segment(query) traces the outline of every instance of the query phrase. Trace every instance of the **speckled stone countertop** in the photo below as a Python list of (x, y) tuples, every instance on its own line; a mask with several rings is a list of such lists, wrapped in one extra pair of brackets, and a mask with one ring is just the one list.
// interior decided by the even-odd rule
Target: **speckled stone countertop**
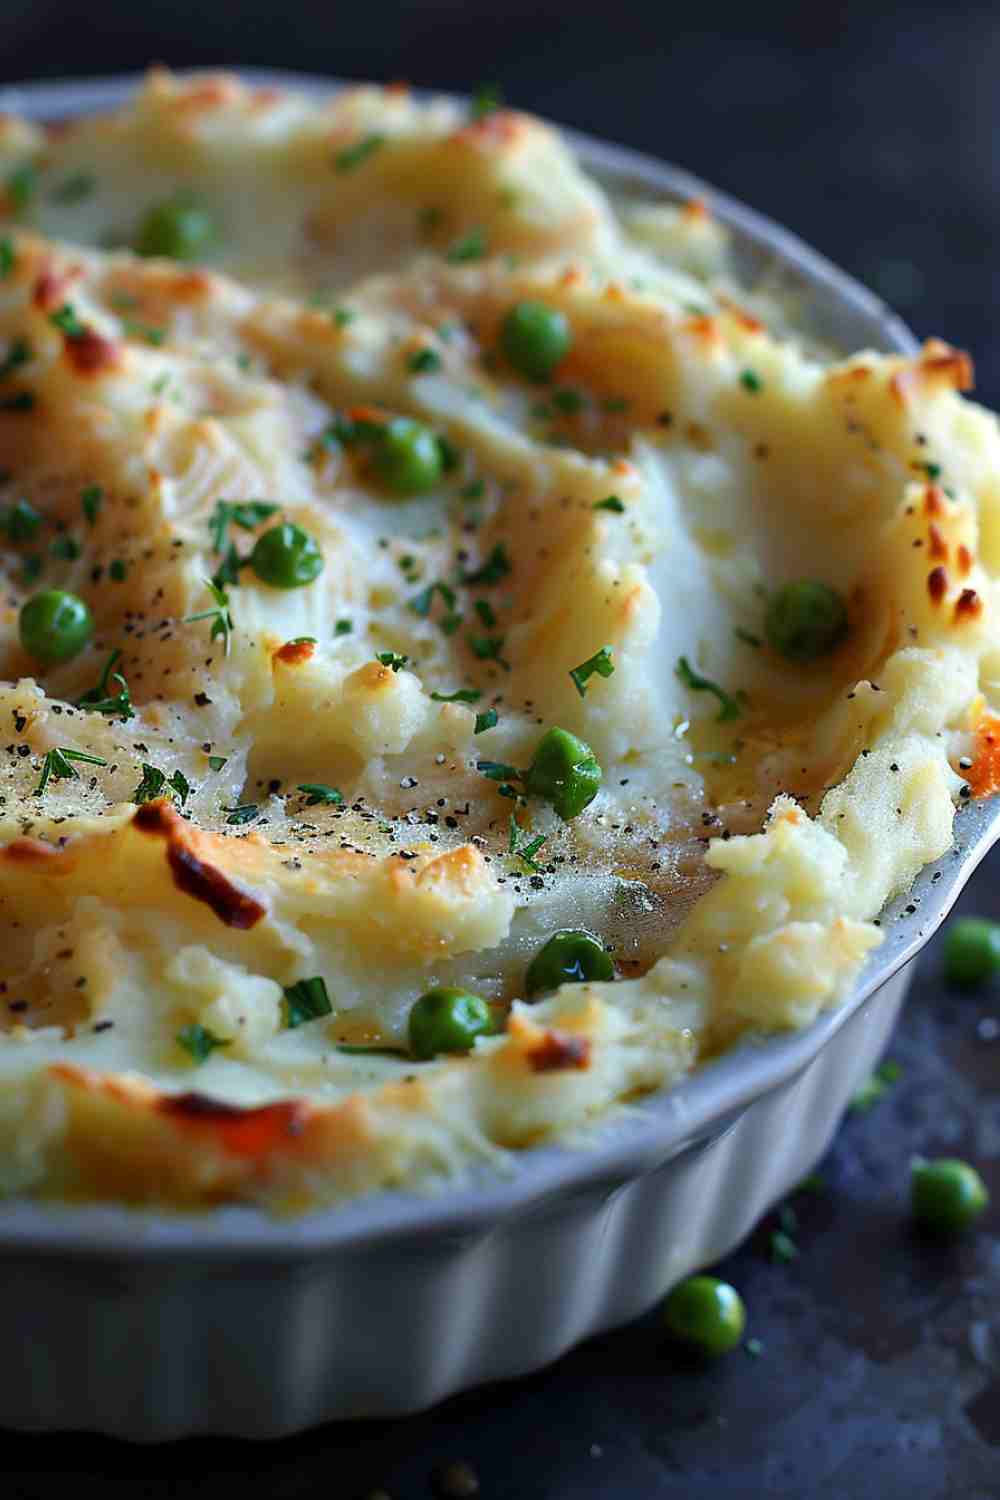
[[(758, 1355), (741, 1350), (706, 1369), (681, 1359), (662, 1339), (655, 1316), (589, 1343), (533, 1378), (457, 1398), (425, 1417), (332, 1427), (264, 1446), (210, 1439), (145, 1449), (87, 1436), (3, 1437), (6, 1494), (48, 1500), (87, 1480), (129, 1500), (179, 1500), (237, 1489), (244, 1499), (411, 1499), (472, 1493), (468, 1471), (453, 1472), (449, 1491), (434, 1476), (443, 1464), (462, 1462), (477, 1475), (482, 1500), (798, 1500), (993, 1500), (1000, 1495), (1000, 986), (962, 995), (943, 985), (937, 940), (923, 954), (891, 1053), (901, 1076), (869, 1111), (850, 1113), (822, 1170), (823, 1190), (794, 1198), (796, 1259), (773, 1263), (769, 1247), (776, 1216), (717, 1270), (742, 1290)], [(685, 6), (682, 23), (664, 5), (548, 0), (439, 0), (333, 9), (314, 0), (246, 0), (238, 7), (157, 6), (102, 0), (99, 27), (90, 0), (7, 0), (1, 32), (0, 81), (135, 68), (157, 58), (182, 66), (230, 59), (467, 89), (483, 77), (502, 79), (510, 101), (679, 162), (787, 224), (885, 295), (921, 334), (941, 334), (974, 354), (982, 399), (1000, 405), (1000, 159), (1000, 16), (994, 3), (819, 6), (717, 3), (702, 22)], [(906, 1196), (910, 1157), (946, 1153), (975, 1161), (992, 1189), (993, 1206), (978, 1231), (956, 1244), (931, 1244), (909, 1229)], [(1000, 918), (1000, 850), (967, 889), (960, 909)]]

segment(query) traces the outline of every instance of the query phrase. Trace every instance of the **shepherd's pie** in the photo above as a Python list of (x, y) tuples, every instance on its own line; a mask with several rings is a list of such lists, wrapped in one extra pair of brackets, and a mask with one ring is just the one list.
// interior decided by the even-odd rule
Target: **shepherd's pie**
[(154, 73), (122, 112), (45, 131), (10, 116), (0, 122), (0, 517), (5, 584), (0, 701), (0, 883), (5, 947), (0, 999), (0, 1181), (8, 1192), (194, 1206), (241, 1199), (290, 1210), (392, 1185), (425, 1186), (544, 1139), (577, 1137), (612, 1107), (673, 1082), (744, 1035), (801, 1027), (844, 998), (878, 934), (878, 912), (950, 845), (956, 805), (999, 785), (1000, 440), (995, 417), (967, 400), (969, 358), (936, 340), (914, 358), (830, 354), (807, 339), (782, 301), (735, 285), (724, 233), (704, 205), (612, 204), (548, 125), (502, 107), (416, 101), (404, 87), (355, 87), (324, 104), (228, 78)]

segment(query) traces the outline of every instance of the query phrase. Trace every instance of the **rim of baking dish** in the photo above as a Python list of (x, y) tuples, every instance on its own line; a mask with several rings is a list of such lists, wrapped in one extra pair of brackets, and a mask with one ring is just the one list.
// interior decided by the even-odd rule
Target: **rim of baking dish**
[[(850, 998), (800, 1032), (746, 1040), (674, 1086), (610, 1113), (581, 1142), (555, 1142), (511, 1154), (510, 1171), (478, 1165), (429, 1193), (386, 1191), (291, 1218), (274, 1218), (251, 1206), (224, 1206), (195, 1214), (113, 1205), (10, 1200), (0, 1206), (0, 1254), (53, 1253), (133, 1260), (183, 1256), (219, 1261), (248, 1256), (282, 1261), (331, 1252), (368, 1251), (377, 1245), (476, 1238), (577, 1196), (593, 1198), (653, 1169), (701, 1140), (720, 1134), (740, 1110), (801, 1072), (842, 1025), (917, 952), (946, 917), (958, 894), (1000, 833), (1000, 797), (959, 807), (952, 850), (920, 873), (911, 891), (881, 913), (886, 939), (865, 964)], [(615, 191), (676, 200), (705, 199), (714, 215), (732, 231), (737, 255), (754, 274), (808, 293), (810, 329), (842, 346), (912, 354), (919, 344), (901, 319), (881, 300), (792, 233), (688, 172), (639, 152), (559, 127), (586, 167)], [(0, 87), (0, 110), (53, 121), (115, 107), (142, 81), (143, 73)], [(349, 85), (337, 78), (234, 66), (227, 69), (251, 83), (329, 95)], [(219, 69), (193, 69), (185, 76)]]

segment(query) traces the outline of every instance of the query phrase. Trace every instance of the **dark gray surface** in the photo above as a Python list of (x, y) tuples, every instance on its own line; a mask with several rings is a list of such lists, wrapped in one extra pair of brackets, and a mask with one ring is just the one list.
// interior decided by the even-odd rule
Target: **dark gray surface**
[[(850, 1116), (824, 1169), (827, 1192), (798, 1201), (800, 1258), (788, 1266), (767, 1259), (767, 1228), (722, 1268), (744, 1293), (761, 1357), (739, 1352), (708, 1370), (684, 1364), (663, 1344), (653, 1318), (591, 1343), (534, 1378), (454, 1400), (430, 1415), (399, 1422), (333, 1427), (268, 1446), (203, 1440), (147, 1450), (82, 1436), (4, 1437), (7, 1493), (46, 1500), (86, 1477), (112, 1495), (164, 1499), (238, 1484), (247, 1497), (364, 1496), (380, 1485), (396, 1500), (426, 1498), (435, 1465), (461, 1457), (477, 1468), (485, 1500), (710, 1500), (784, 1496), (828, 1500), (969, 1500), (1000, 1496), (1000, 1043), (1000, 988), (959, 996), (942, 985), (936, 944), (924, 956), (892, 1054), (904, 1066), (903, 1078), (870, 1114)], [(1000, 400), (1000, 350), (996, 337), (1000, 227), (995, 140), (1000, 122), (1000, 14), (994, 4), (716, 7), (702, 26), (663, 7), (515, 0), (501, 6), (455, 1), (355, 8), (249, 1), (238, 8), (72, 0), (9, 0), (0, 19), (0, 80), (114, 70), (161, 58), (183, 65), (228, 59), (464, 88), (483, 76), (503, 79), (512, 101), (680, 162), (781, 220), (890, 298), (921, 334), (942, 333), (974, 353), (984, 400)], [(956, 1246), (929, 1245), (908, 1231), (905, 1192), (910, 1156), (948, 1152), (978, 1161), (996, 1200), (984, 1229)], [(975, 877), (962, 908), (1000, 916), (1000, 852)]]

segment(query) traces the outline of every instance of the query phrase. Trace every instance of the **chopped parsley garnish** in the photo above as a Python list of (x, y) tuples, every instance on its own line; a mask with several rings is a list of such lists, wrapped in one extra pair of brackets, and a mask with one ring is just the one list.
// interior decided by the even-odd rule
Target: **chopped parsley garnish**
[(66, 534), (58, 537), (54, 540), (50, 548), (50, 552), (53, 557), (64, 560), (71, 561), (78, 559), (81, 554), (81, 547), (78, 541), (71, 535)]
[(219, 772), (224, 768), (228, 761), (228, 757), (213, 755), (209, 755), (208, 762), (210, 770), (214, 772)]
[(166, 341), (167, 331), (164, 327), (158, 327), (131, 320), (124, 320), (123, 327), (127, 336), (141, 339), (153, 346), (159, 347)]
[(884, 1097), (901, 1076), (902, 1070), (899, 1064), (888, 1060), (879, 1065), (853, 1096), (848, 1107), (853, 1113), (865, 1113), (881, 1102)]
[(503, 102), (503, 95), (500, 86), (495, 83), (483, 83), (478, 86), (473, 95), (470, 104), (470, 120), (479, 121), (500, 108)]
[(576, 415), (586, 406), (586, 399), (582, 393), (572, 388), (567, 387), (555, 391), (551, 398), (552, 405), (561, 413), (565, 415)]
[(115, 582), (121, 582), (126, 581), (128, 566), (125, 560), (121, 559), (113, 559), (108, 568), (108, 575), (111, 580)]
[(428, 346), (412, 353), (407, 360), (407, 368), (414, 373), (428, 373), (438, 370), (442, 364), (441, 356), (433, 349)]
[(798, 1246), (785, 1231), (779, 1229), (772, 1232), (770, 1236), (769, 1245), (771, 1259), (776, 1263), (788, 1264), (798, 1258), (799, 1254)]
[(490, 708), (485, 711), (477, 714), (475, 719), (474, 734), (477, 735), (495, 726), (498, 721), (498, 715), (496, 709)]
[(604, 411), (610, 414), (622, 413), (628, 410), (631, 404), (629, 398), (619, 396), (605, 399), (601, 404)]
[(488, 760), (477, 761), (476, 767), (477, 771), (489, 780), (499, 781), (518, 780), (522, 779), (522, 772), (510, 764)]
[(168, 793), (178, 797), (183, 807), (190, 793), (190, 784), (178, 769), (168, 778), (164, 772), (156, 767), (142, 762), (142, 777), (130, 800), (135, 803), (142, 804), (156, 799)]
[(933, 462), (928, 462), (921, 465), (930, 480), (935, 481), (940, 477), (942, 470), (941, 465)]
[(332, 1014), (333, 1009), (324, 980), (320, 975), (297, 981), (297, 983), (283, 988), (285, 1020), (286, 1027), (293, 1029), (310, 1021)]
[(22, 391), (13, 396), (0, 400), (0, 411), (13, 412), (27, 412), (34, 409), (36, 400), (34, 393), (27, 391)]
[(234, 544), (229, 543), (223, 555), (223, 559), (216, 571), (212, 576), (211, 582), (218, 588), (224, 589), (228, 586), (238, 584), (240, 568), (250, 560), (241, 558), (237, 552)]
[(733, 626), (733, 632), (734, 636), (743, 643), (753, 648), (760, 648), (763, 644), (762, 639), (741, 627)]
[(339, 444), (350, 446), (356, 443), (377, 441), (385, 430), (385, 423), (364, 418), (353, 418), (341, 413), (337, 415), (321, 436), (321, 441), (329, 446)]
[[(122, 674), (113, 670), (122, 653), (120, 649), (114, 649), (109, 656), (96, 686), (77, 700), (77, 705), (91, 712), (97, 712), (107, 716), (128, 719), (134, 716), (128, 685)], [(119, 688), (115, 695), (109, 692), (109, 680)]]
[(287, 644), (293, 645), (302, 644), (318, 644), (317, 638), (312, 636), (300, 636), (291, 639)]
[(7, 377), (30, 360), (32, 356), (31, 348), (26, 339), (18, 338), (12, 342), (5, 358), (0, 361), (0, 379)]
[(6, 191), (16, 214), (23, 213), (29, 206), (37, 191), (38, 173), (32, 162), (26, 162), (15, 169), (6, 178)]
[(49, 195), (51, 201), (67, 205), (79, 202), (91, 195), (96, 189), (96, 178), (91, 173), (79, 172), (65, 179), (54, 187)]
[(473, 703), (478, 701), (482, 696), (481, 691), (468, 689), (459, 689), (449, 695), (433, 691), (430, 695), (433, 701), (444, 702), (452, 702)]
[(537, 873), (541, 867), (536, 863), (534, 857), (540, 850), (547, 840), (545, 835), (537, 836), (519, 846), (518, 842), (521, 831), (513, 813), (510, 816), (508, 853), (522, 860), (529, 870)]
[(327, 805), (339, 805), (343, 803), (343, 797), (339, 789), (323, 784), (302, 784), (297, 787), (300, 792), (307, 794), (306, 806)]
[(569, 673), (580, 696), (585, 698), (587, 690), (586, 683), (595, 673), (603, 678), (611, 677), (615, 669), (612, 657), (612, 647), (604, 646), (590, 658), (573, 669)]
[(492, 549), (485, 562), (475, 571), (463, 574), (460, 580), (463, 584), (489, 586), (498, 582), (513, 571), (504, 542), (498, 542)]
[(22, 578), (27, 585), (37, 581), (44, 569), (44, 560), (37, 555), (25, 557), (22, 567)]
[(619, 497), (615, 495), (611, 495), (600, 501), (594, 503), (593, 509), (598, 510), (605, 510), (613, 513), (620, 514), (625, 511), (625, 506)]
[(9, 236), (5, 236), (0, 239), (0, 280), (8, 277), (13, 270), (16, 262), (13, 240)]
[(353, 310), (343, 306), (338, 306), (332, 310), (331, 316), (334, 323), (338, 328), (346, 327), (355, 318), (356, 314)]
[(353, 621), (348, 618), (341, 618), (336, 621), (334, 632), (335, 636), (342, 636), (352, 633), (353, 629)]
[(409, 608), (421, 618), (427, 618), (430, 613), (435, 593), (439, 593), (449, 613), (454, 610), (456, 598), (454, 590), (448, 585), (441, 581), (434, 581), (409, 601)]
[(761, 379), (753, 370), (748, 368), (743, 370), (739, 377), (741, 385), (749, 392), (755, 394), (760, 392), (763, 387), (763, 383)]
[(505, 640), (505, 636), (470, 636), (466, 638), (469, 646), (475, 656), (481, 660), (495, 660), (507, 667), (501, 655)]
[(229, 1040), (220, 1038), (198, 1023), (193, 1023), (181, 1029), (176, 1035), (176, 1042), (188, 1052), (195, 1062), (201, 1063), (207, 1060), (215, 1049), (230, 1045)]
[(277, 504), (263, 501), (229, 502), (219, 499), (208, 522), (212, 543), (213, 551), (222, 553), (225, 547), (229, 524), (234, 524), (245, 530), (252, 530), (277, 512), (281, 507)]
[(409, 659), (407, 655), (402, 654), (391, 651), (384, 651), (386, 652), (376, 653), (376, 658), (383, 666), (391, 668), (393, 673), (397, 673), (405, 666)]
[(233, 623), (229, 608), (229, 596), (225, 589), (208, 580), (203, 580), (215, 603), (215, 607), (183, 619), (183, 623), (193, 623), (205, 619), (213, 620), (210, 636), (211, 640), (221, 635), (224, 642), (224, 654), (229, 654)]
[(486, 235), (481, 228), (474, 228), (451, 245), (446, 253), (445, 259), (452, 263), (460, 263), (482, 259), (487, 253), (488, 243)]
[(340, 150), (334, 158), (335, 168), (339, 171), (350, 171), (361, 165), (385, 143), (385, 134), (374, 132), (366, 135), (355, 143)]
[(692, 669), (686, 657), (681, 656), (678, 661), (674, 672), (691, 691), (707, 691), (716, 697), (720, 705), (720, 711), (716, 717), (718, 722), (730, 721), (741, 716), (741, 708), (737, 699), (711, 680), (700, 675)]
[(399, 1058), (408, 1056), (403, 1048), (377, 1044), (365, 1045), (339, 1044), (335, 1048), (339, 1053), (361, 1055), (375, 1055)]
[(20, 499), (4, 511), (0, 524), (12, 544), (31, 540), (36, 536), (43, 523), (43, 517), (26, 499)]
[(442, 468), (444, 472), (451, 472), (457, 467), (459, 460), (459, 454), (456, 448), (444, 434), (437, 434), (436, 439), (441, 459)]
[(474, 500), (481, 499), (485, 493), (485, 481), (481, 478), (477, 478), (465, 484), (459, 492), (459, 497), (464, 500)]
[(66, 747), (60, 747), (49, 750), (43, 758), (40, 779), (33, 795), (41, 795), (45, 790), (50, 780), (78, 779), (78, 774), (71, 762), (78, 762), (107, 767), (108, 762), (100, 757)]
[(238, 826), (247, 824), (255, 820), (259, 815), (259, 805), (252, 803), (247, 804), (239, 804), (232, 808), (222, 808), (228, 815), (226, 819), (227, 825)]
[(62, 307), (49, 315), (49, 322), (63, 333), (67, 338), (80, 338), (85, 334), (86, 330), (77, 315), (71, 303), (65, 303)]
[(484, 599), (476, 601), (474, 607), (476, 612), (483, 624), (488, 629), (492, 629), (496, 623), (496, 616), (492, 607), (488, 601)]

